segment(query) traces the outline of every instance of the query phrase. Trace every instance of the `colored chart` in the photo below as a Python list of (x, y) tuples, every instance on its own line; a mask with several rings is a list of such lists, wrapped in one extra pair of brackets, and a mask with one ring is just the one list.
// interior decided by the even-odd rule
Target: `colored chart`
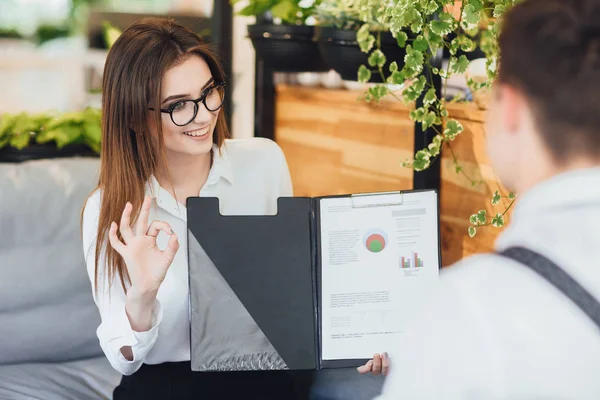
[(370, 230), (365, 236), (365, 246), (369, 251), (374, 253), (378, 253), (385, 249), (387, 242), (387, 236), (384, 231), (378, 230)]
[(400, 267), (403, 269), (418, 268), (422, 268), (423, 266), (423, 261), (419, 256), (418, 258), (418, 253), (414, 252), (412, 252), (412, 256), (408, 257), (401, 257), (400, 263)]

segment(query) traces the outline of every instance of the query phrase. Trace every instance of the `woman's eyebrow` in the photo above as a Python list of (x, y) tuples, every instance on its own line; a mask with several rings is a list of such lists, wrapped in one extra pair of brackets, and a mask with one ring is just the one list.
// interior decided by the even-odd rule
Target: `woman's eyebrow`
[[(189, 94), (175, 94), (177, 95), (172, 95), (163, 100), (161, 104), (163, 104), (169, 101), (182, 98), (191, 97), (191, 95)], [(201, 93), (206, 88), (213, 82), (214, 82), (214, 78), (212, 76), (203, 86), (201, 89)]]

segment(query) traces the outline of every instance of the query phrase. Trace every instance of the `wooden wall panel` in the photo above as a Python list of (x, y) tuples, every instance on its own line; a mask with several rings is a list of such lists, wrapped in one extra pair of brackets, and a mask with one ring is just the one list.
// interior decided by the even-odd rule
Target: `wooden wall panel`
[(413, 126), (408, 117), (408, 110), (392, 102), (376, 106), (367, 104), (358, 100), (359, 93), (340, 90), (331, 90), (285, 86), (278, 86), (276, 106), (276, 140), (286, 155), (292, 176), (296, 196), (315, 196), (377, 191), (412, 189), (412, 171), (401, 166), (402, 160), (409, 158), (413, 151)]
[[(489, 216), (504, 211), (509, 203), (508, 199), (504, 199), (496, 206), (491, 206), (491, 201), (494, 191), (499, 190), (502, 195), (507, 195), (508, 191), (500, 185), (486, 154), (484, 124), (485, 113), (481, 111), (473, 104), (453, 104), (449, 106), (450, 115), (460, 121), (465, 129), (461, 135), (451, 145), (453, 151), (464, 171), (469, 178), (484, 182), (472, 187), (470, 180), (461, 174), (456, 174), (453, 164), (452, 152), (447, 148), (442, 151), (441, 214), (442, 246), (444, 265), (449, 265), (464, 257), (477, 253), (492, 251), (495, 240), (502, 230), (491, 226), (478, 229), (477, 235), (473, 238), (468, 237), (469, 216), (481, 209), (486, 209)], [(506, 217), (508, 222), (510, 212)]]
[[(359, 92), (288, 86), (277, 86), (276, 115), (276, 140), (285, 153), (290, 168), (296, 196), (316, 196), (392, 190), (412, 189), (412, 170), (401, 166), (402, 161), (413, 156), (413, 123), (409, 118), (409, 110), (396, 100), (386, 100), (378, 105), (370, 105), (358, 100)], [(452, 145), (455, 154), (467, 174), (474, 179), (480, 179), (485, 182), (473, 188), (468, 179), (454, 172), (452, 155), (446, 148), (442, 155), (441, 221), (443, 265), (448, 265), (468, 255), (492, 249), (499, 230), (491, 227), (481, 229), (474, 239), (468, 237), (468, 217), (479, 209), (487, 208), (489, 213), (502, 211), (501, 206), (491, 207), (492, 194), (499, 186), (485, 153), (485, 140), (483, 128), (484, 114), (473, 105), (450, 105), (451, 116), (460, 120), (466, 129)]]

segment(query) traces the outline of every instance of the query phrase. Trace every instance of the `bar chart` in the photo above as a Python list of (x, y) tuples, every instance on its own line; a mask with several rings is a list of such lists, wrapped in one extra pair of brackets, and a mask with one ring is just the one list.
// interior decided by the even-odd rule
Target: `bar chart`
[(421, 268), (424, 266), (423, 261), (418, 255), (418, 253), (413, 251), (410, 256), (402, 256), (400, 261), (400, 265), (401, 269)]

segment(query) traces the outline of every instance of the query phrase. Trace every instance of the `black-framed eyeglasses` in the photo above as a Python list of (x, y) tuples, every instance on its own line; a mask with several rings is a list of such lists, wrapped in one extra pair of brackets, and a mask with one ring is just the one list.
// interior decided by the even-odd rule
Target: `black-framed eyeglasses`
[[(171, 119), (174, 124), (178, 126), (184, 126), (189, 124), (196, 118), (199, 108), (199, 104), (201, 101), (208, 111), (215, 112), (221, 108), (224, 102), (225, 96), (225, 90), (226, 82), (222, 81), (213, 81), (208, 88), (204, 90), (200, 97), (194, 100), (181, 100), (173, 103), (166, 109), (160, 109), (161, 112), (170, 114)], [(154, 110), (154, 108), (149, 107), (150, 110)]]

